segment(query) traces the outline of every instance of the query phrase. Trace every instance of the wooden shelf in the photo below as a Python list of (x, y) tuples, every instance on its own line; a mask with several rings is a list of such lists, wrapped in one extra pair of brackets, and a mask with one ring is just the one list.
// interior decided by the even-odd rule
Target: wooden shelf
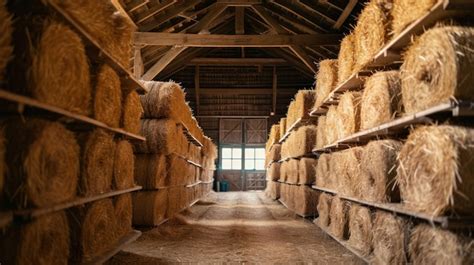
[(36, 113), (39, 110), (44, 111), (49, 114), (58, 115), (61, 120), (65, 122), (70, 123), (73, 121), (78, 122), (82, 125), (99, 127), (124, 136), (132, 140), (144, 141), (147, 139), (145, 137), (128, 132), (120, 128), (114, 128), (110, 127), (104, 123), (89, 117), (71, 112), (55, 106), (45, 103), (44, 103), (32, 98), (20, 95), (1, 89), (0, 90), (0, 101), (7, 101), (4, 106), (9, 103), (18, 105), (17, 107), (18, 113), (22, 114), (26, 111), (30, 111), (26, 107), (31, 108), (31, 111)]
[(199, 185), (203, 182), (199, 181), (198, 182), (194, 182), (196, 183), (186, 185), (185, 187), (189, 188), (192, 187)]
[(90, 57), (95, 60), (106, 63), (112, 67), (117, 73), (121, 79), (122, 88), (129, 91), (136, 90), (138, 93), (143, 94), (147, 92), (146, 88), (131, 74), (127, 68), (117, 61), (117, 59), (108, 51), (85, 29), (88, 27), (81, 22), (75, 19), (70, 15), (54, 1), (50, 0), (42, 1), (66, 22), (81, 36), (83, 41), (86, 45)]
[(279, 138), (278, 144), (282, 144), (290, 135), (294, 130), (302, 126), (310, 124), (312, 122), (318, 121), (311, 117), (305, 117), (303, 118), (299, 118), (291, 125), (283, 136)]
[(397, 36), (388, 42), (360, 72), (354, 74), (344, 82), (335, 88), (323, 102), (321, 107), (310, 112), (310, 116), (315, 117), (323, 115), (327, 112), (329, 106), (336, 104), (341, 93), (350, 90), (355, 90), (360, 89), (364, 82), (365, 76), (369, 75), (372, 71), (389, 67), (402, 65), (402, 53), (404, 49), (410, 45), (414, 37), (420, 35), (425, 31), (443, 19), (464, 16), (473, 16), (474, 2), (470, 1), (448, 0), (440, 0), (433, 6), (428, 13), (413, 22)]
[(296, 212), (292, 209), (288, 207), (286, 203), (280, 198), (278, 199), (277, 199), (284, 207), (291, 211), (295, 214), (303, 218), (315, 217), (313, 216), (315, 215), (302, 215)]
[(140, 237), (142, 233), (141, 232), (136, 230), (133, 230), (119, 240), (112, 249), (106, 252), (102, 255), (91, 260), (83, 263), (85, 265), (96, 265), (103, 264), (119, 252), (127, 245), (135, 241)]
[(50, 213), (58, 211), (89, 203), (99, 200), (124, 194), (129, 193), (135, 191), (141, 190), (143, 188), (140, 186), (135, 186), (135, 187), (123, 190), (113, 191), (101, 194), (83, 198), (77, 198), (72, 201), (58, 204), (53, 206), (42, 208), (35, 208), (31, 209), (17, 210), (13, 212), (15, 219), (22, 220), (28, 220)]
[(319, 227), (322, 231), (328, 235), (337, 242), (344, 247), (350, 251), (355, 255), (361, 259), (368, 264), (370, 264), (370, 257), (362, 255), (361, 253), (352, 247), (350, 246), (348, 242), (340, 239), (331, 234), (328, 229), (319, 225), (320, 224), (316, 221), (319, 220), (316, 218), (313, 222), (315, 225)]
[(181, 155), (176, 153), (171, 153), (174, 155), (178, 157), (179, 157), (187, 162), (188, 162), (188, 163), (200, 168), (203, 168), (201, 164), (198, 163), (188, 159), (185, 157)]
[(312, 153), (317, 154), (344, 149), (354, 146), (364, 144), (372, 140), (407, 133), (412, 126), (420, 124), (430, 124), (434, 121), (440, 118), (455, 117), (470, 117), (474, 116), (474, 102), (468, 101), (459, 101), (451, 100), (451, 101), (444, 103), (438, 105), (417, 113), (404, 116), (373, 128), (361, 131), (343, 139), (337, 141), (337, 142), (318, 149), (314, 149)]
[(446, 229), (459, 229), (474, 228), (474, 216), (461, 217), (449, 216), (432, 216), (424, 213), (420, 213), (409, 209), (401, 203), (383, 203), (371, 202), (348, 196), (342, 194), (338, 194), (338, 192), (330, 189), (320, 187), (313, 185), (312, 188), (316, 190), (334, 195), (336, 195), (342, 199), (359, 204), (364, 206), (386, 211), (395, 214), (399, 215), (406, 216), (427, 222), (433, 225), (435, 224), (440, 226)]
[(188, 141), (200, 147), (204, 146), (203, 145), (190, 131), (186, 125), (181, 121), (178, 123), (181, 124), (183, 128), (183, 131)]

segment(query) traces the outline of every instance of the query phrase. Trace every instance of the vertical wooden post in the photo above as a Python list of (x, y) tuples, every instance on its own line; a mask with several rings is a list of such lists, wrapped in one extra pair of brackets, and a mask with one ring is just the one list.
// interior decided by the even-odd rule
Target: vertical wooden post
[(143, 60), (140, 47), (135, 47), (134, 54), (134, 75), (137, 79), (141, 79), (142, 76), (144, 71), (144, 67)]

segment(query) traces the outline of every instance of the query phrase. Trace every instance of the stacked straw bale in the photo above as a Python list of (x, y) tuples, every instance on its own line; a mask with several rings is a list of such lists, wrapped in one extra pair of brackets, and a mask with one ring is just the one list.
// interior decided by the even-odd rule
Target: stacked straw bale
[(131, 144), (126, 140), (120, 140), (116, 145), (114, 163), (113, 184), (114, 188), (120, 190), (133, 187), (134, 185), (134, 161), (135, 161), (134, 157), (133, 148)]
[(360, 166), (362, 155), (364, 150), (363, 147), (354, 147), (340, 152), (339, 160), (336, 155), (336, 159), (331, 160), (335, 162), (330, 165), (335, 167), (335, 173), (332, 178), (337, 182), (337, 190), (345, 195), (352, 196), (361, 197), (361, 194), (358, 193), (357, 187), (360, 181), (361, 177), (361, 166)]
[(266, 156), (266, 165), (267, 165), (273, 162), (279, 161), (281, 158), (281, 146), (280, 144), (276, 144), (272, 146), (269, 151), (267, 149)]
[(5, 70), (8, 63), (12, 57), (13, 52), (13, 48), (11, 43), (12, 41), (12, 35), (13, 31), (12, 22), (12, 17), (9, 13), (6, 7), (6, 0), (0, 0), (0, 32), (2, 32), (0, 39), (0, 83), (3, 82)]
[(401, 149), (399, 156), (399, 166), (397, 172), (397, 180), (399, 184), (402, 201), (409, 207), (417, 211), (435, 216), (447, 213), (468, 214), (474, 213), (474, 162), (472, 158), (474, 154), (474, 129), (457, 126), (442, 125), (434, 126), (422, 126), (412, 131)]
[(313, 107), (315, 98), (315, 90), (299, 90), (295, 96), (295, 98), (290, 104), (288, 110), (286, 123), (287, 127), (287, 132), (289, 127), (293, 125), (298, 119), (307, 117), (311, 108)]
[(333, 154), (321, 154), (319, 158), (315, 169), (316, 179), (316, 185), (320, 187), (324, 187), (328, 188), (332, 186), (331, 181), (331, 175), (330, 168), (331, 162), (330, 162), (332, 155)]
[(329, 227), (330, 223), (330, 214), (331, 204), (333, 196), (330, 195), (326, 193), (321, 193), (318, 200), (317, 209), (319, 217), (318, 217), (317, 221), (320, 226), (324, 228), (325, 228)]
[(299, 168), (298, 170), (299, 164), (299, 160), (295, 159), (290, 159), (288, 160), (284, 162), (282, 162), (286, 164), (286, 181), (284, 182), (291, 184), (297, 184), (298, 182), (298, 176)]
[(280, 169), (281, 163), (272, 163), (268, 169), (267, 172), (267, 178), (268, 180), (277, 181), (280, 179)]
[(268, 150), (275, 144), (280, 140), (280, 128), (278, 124), (273, 124), (271, 128), (269, 138), (267, 142), (266, 149)]
[(366, 256), (370, 254), (372, 250), (372, 215), (369, 208), (357, 205), (352, 205), (349, 214), (349, 234), (350, 234), (348, 242), (351, 246), (359, 251), (362, 255)]
[(96, 120), (103, 122), (112, 127), (119, 127), (121, 117), (122, 99), (122, 95), (120, 79), (116, 72), (108, 65), (104, 64), (98, 69), (98, 73), (95, 77), (95, 84), (93, 106), (93, 113)]
[(37, 119), (30, 119), (22, 120), (12, 119), (3, 124), (6, 142), (5, 149), (5, 164), (3, 168), (5, 175), (5, 188), (4, 192), (7, 200), (13, 207), (44, 207), (67, 201), (76, 197), (80, 170), (80, 149), (73, 133), (64, 128), (60, 123)]
[(135, 170), (134, 174), (136, 183), (141, 186), (145, 189), (155, 189), (162, 188), (167, 186), (167, 171), (166, 156), (159, 154), (135, 154)]
[(439, 1), (435, 0), (419, 0), (415, 1), (411, 0), (394, 0), (391, 15), (392, 19), (391, 23), (392, 33), (393, 37), (397, 37), (408, 25), (429, 12), (432, 7)]
[(314, 147), (316, 142), (316, 138), (317, 126), (313, 125), (307, 125), (299, 127), (294, 133), (296, 141), (290, 145), (291, 156), (294, 157), (304, 156), (306, 154), (310, 153)]
[(342, 128), (343, 126), (336, 106), (332, 105), (333, 106), (330, 106), (326, 115), (326, 119), (324, 129), (325, 127), (325, 133), (326, 143), (327, 145), (335, 143), (338, 139), (338, 128)]
[(133, 224), (141, 226), (155, 226), (160, 224), (166, 217), (168, 206), (168, 189), (163, 189), (159, 190), (149, 191), (144, 191), (138, 192), (133, 194)]
[(280, 137), (283, 137), (285, 135), (287, 126), (287, 119), (285, 118), (281, 118), (279, 124), (280, 133)]
[(298, 171), (299, 169), (298, 176), (298, 184), (302, 184), (307, 185), (313, 184), (315, 182), (316, 174), (316, 168), (318, 160), (310, 158), (301, 158), (299, 162)]
[(140, 118), (142, 117), (143, 111), (138, 93), (135, 91), (131, 91), (124, 97), (123, 104), (122, 117), (121, 126), (127, 131), (136, 134), (140, 133)]
[(442, 26), (428, 30), (414, 42), (404, 55), (404, 62), (401, 68), (401, 77), (402, 97), (403, 103), (406, 113), (414, 113), (447, 101), (453, 98), (469, 100), (474, 100), (474, 95), (472, 85), (474, 82), (474, 69), (472, 66), (474, 62), (474, 27), (448, 26)]
[(144, 95), (140, 96), (143, 108), (144, 108), (144, 116), (147, 118), (170, 118), (176, 120), (181, 120), (186, 107), (185, 102), (185, 93), (177, 83), (171, 82), (165, 82), (145, 81), (144, 84), (147, 89), (148, 87), (148, 93)]
[(403, 110), (403, 107), (401, 99), (401, 88), (400, 75), (399, 71), (388, 71), (384, 72), (382, 71), (374, 74), (365, 81), (364, 90), (361, 101), (360, 118), (360, 125), (361, 129), (369, 129), (376, 126), (390, 121), (401, 114)]
[(347, 201), (341, 200), (338, 196), (334, 196), (331, 201), (330, 216), (330, 220), (329, 229), (332, 235), (340, 239), (344, 239), (344, 240), (348, 238), (348, 230), (349, 232), (348, 222), (350, 205)]
[(345, 92), (340, 98), (339, 103), (337, 107), (337, 115), (339, 122), (339, 126), (334, 127), (337, 139), (342, 139), (360, 130), (360, 124), (361, 92)]
[(130, 232), (132, 228), (132, 217), (133, 215), (132, 196), (131, 192), (126, 194), (123, 194), (114, 198), (114, 208), (115, 218), (117, 223), (116, 230), (116, 238), (120, 238), (124, 236)]
[(178, 136), (177, 135), (183, 132), (176, 127), (176, 122), (170, 119), (143, 119), (141, 123), (141, 130), (140, 134), (146, 137), (146, 141), (139, 143), (135, 145), (135, 153), (158, 153), (167, 155), (178, 151), (179, 145), (176, 140)]
[[(327, 188), (337, 190), (342, 188), (343, 190), (350, 189), (343, 186), (345, 182), (346, 176), (345, 167), (345, 163), (341, 163), (345, 160), (346, 160), (345, 155), (343, 152), (333, 152), (335, 153), (331, 153), (331, 156), (329, 160), (329, 176), (324, 182)], [(350, 180), (349, 178), (348, 183)]]
[(356, 59), (355, 54), (356, 46), (354, 33), (351, 33), (343, 38), (341, 42), (338, 57), (338, 71), (337, 76), (338, 84), (341, 84), (347, 80), (354, 72)]
[(316, 142), (315, 146), (317, 149), (321, 149), (322, 148), (329, 143), (327, 142), (326, 129), (326, 116), (320, 116), (318, 119), (317, 129), (316, 134)]
[(279, 182), (286, 182), (287, 180), (288, 172), (289, 170), (288, 161), (283, 161), (280, 166), (280, 173)]
[(315, 91), (315, 100), (314, 109), (318, 109), (331, 92), (337, 86), (337, 81), (338, 61), (333, 59), (327, 59), (319, 62), (319, 68), (318, 73), (316, 77), (317, 88)]
[(316, 191), (309, 187), (304, 185), (299, 185), (297, 186), (293, 186), (294, 192), (293, 194), (294, 198), (294, 212), (301, 216), (317, 216), (317, 208), (320, 192)]
[(404, 220), (389, 213), (380, 211), (375, 213), (374, 221), (372, 230), (373, 232), (373, 239), (372, 243), (373, 247), (373, 258), (371, 262), (375, 264), (406, 264), (405, 243), (407, 239), (405, 236), (405, 232), (408, 228), (406, 223)]

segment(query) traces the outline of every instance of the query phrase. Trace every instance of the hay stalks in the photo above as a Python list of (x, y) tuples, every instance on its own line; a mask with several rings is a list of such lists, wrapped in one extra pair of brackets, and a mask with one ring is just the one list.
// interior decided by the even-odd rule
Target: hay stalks
[(136, 183), (141, 186), (145, 189), (154, 189), (166, 187), (167, 183), (167, 173), (166, 156), (158, 154), (135, 154), (135, 169), (134, 174)]
[(355, 52), (356, 46), (354, 33), (345, 36), (341, 42), (340, 48), (338, 56), (338, 75), (337, 73), (338, 81), (338, 86), (344, 82), (353, 74), (355, 65)]
[(330, 216), (331, 202), (333, 197), (332, 196), (324, 192), (320, 194), (320, 195), (317, 206), (317, 210), (319, 215), (318, 219), (318, 224), (323, 227), (328, 227), (330, 223)]
[(120, 79), (116, 72), (108, 65), (104, 64), (99, 69), (95, 80), (94, 101), (93, 106), (94, 118), (112, 127), (119, 127), (120, 123), (121, 113), (122, 93)]
[(337, 116), (341, 126), (334, 127), (337, 135), (337, 139), (342, 139), (360, 130), (360, 112), (361, 92), (345, 92), (340, 98), (339, 103), (337, 107)]
[(349, 214), (349, 232), (350, 236), (348, 241), (350, 245), (360, 251), (362, 255), (366, 256), (370, 254), (372, 247), (372, 216), (369, 208), (357, 205), (352, 205)]
[(155, 226), (159, 224), (166, 216), (168, 205), (168, 189), (161, 189), (163, 190), (149, 191), (140, 191), (133, 194), (133, 224), (141, 226)]
[(338, 139), (338, 128), (342, 128), (342, 123), (337, 110), (336, 106), (332, 105), (333, 106), (330, 106), (326, 115), (325, 130), (325, 137), (328, 145), (331, 144), (335, 143)]
[(394, 0), (391, 14), (392, 18), (391, 25), (392, 23), (392, 30), (391, 34), (396, 37), (410, 24), (427, 13), (428, 13), (432, 6), (433, 6), (439, 1), (435, 0), (415, 0), (417, 1), (409, 0)]
[(135, 162), (132, 145), (126, 140), (119, 140), (116, 146), (114, 162), (114, 177), (113, 179), (114, 187), (119, 190), (134, 187), (134, 160)]
[(315, 100), (314, 109), (318, 109), (330, 93), (331, 91), (335, 89), (337, 82), (338, 61), (333, 59), (327, 59), (319, 62), (319, 70), (316, 77), (316, 81), (317, 87), (315, 91)]
[(168, 119), (163, 119), (159, 120), (155, 119), (142, 119), (141, 122), (141, 129), (140, 134), (146, 137), (146, 141), (135, 144), (135, 153), (156, 153), (165, 154), (165, 155), (178, 152), (179, 145), (177, 142), (177, 137), (178, 133), (182, 133), (182, 131), (178, 129), (174, 120)]
[(447, 101), (454, 98), (458, 99), (473, 100), (474, 96), (473, 89), (471, 84), (474, 83), (474, 77), (472, 65), (474, 64), (474, 27), (445, 26), (430, 29), (417, 39), (407, 51), (404, 55), (404, 62), (401, 68), (401, 73), (402, 97), (404, 108), (407, 113), (414, 113)]
[(270, 180), (275, 181), (279, 180), (280, 176), (280, 164), (282, 163), (272, 163), (268, 169), (267, 172), (267, 179)]
[(132, 193), (128, 193), (116, 197), (114, 203), (114, 210), (116, 221), (117, 219), (116, 233), (115, 237), (120, 238), (124, 236), (132, 230), (132, 217), (133, 213), (132, 208), (133, 210), (132, 203)]
[(350, 205), (347, 201), (341, 200), (338, 196), (334, 196), (331, 201), (330, 216), (330, 220), (329, 229), (332, 235), (340, 239), (347, 239), (348, 235), (348, 217)]
[(404, 247), (405, 245), (405, 229), (407, 229), (406, 224), (402, 219), (386, 212), (376, 212), (373, 227), (373, 239), (372, 243), (374, 248), (373, 253), (373, 259), (371, 262), (375, 264), (407, 264)]
[(165, 82), (145, 81), (144, 84), (147, 89), (148, 87), (148, 93), (144, 95), (140, 96), (144, 112), (144, 116), (147, 118), (170, 118), (178, 121), (182, 120), (189, 128), (192, 123), (190, 120), (184, 120), (183, 118), (191, 119), (191, 114), (185, 103), (185, 94), (179, 84), (172, 82)]
[(334, 163), (330, 164), (338, 168), (336, 168), (334, 176), (337, 183), (337, 190), (343, 194), (350, 196), (362, 197), (362, 194), (358, 193), (357, 187), (359, 184), (361, 177), (361, 167), (360, 163), (364, 149), (363, 147), (354, 147), (340, 152), (339, 160), (334, 160)]
[(0, 32), (3, 32), (0, 36), (0, 83), (4, 82), (4, 75), (6, 67), (8, 63), (12, 57), (13, 52), (12, 41), (12, 34), (13, 30), (12, 23), (12, 17), (9, 13), (6, 7), (6, 0), (0, 0)]
[(328, 188), (332, 186), (330, 183), (331, 183), (330, 174), (331, 174), (330, 169), (330, 161), (332, 154), (328, 154), (324, 153), (325, 154), (321, 154), (319, 158), (315, 169), (316, 179), (316, 185), (319, 187), (324, 187)]
[(399, 71), (389, 71), (385, 72), (379, 72), (374, 74), (365, 81), (364, 90), (361, 101), (360, 120), (360, 125), (361, 129), (369, 129), (376, 126), (390, 121), (401, 114), (403, 110), (401, 99), (401, 90), (400, 75)]
[(286, 132), (287, 120), (286, 118), (281, 118), (279, 123), (280, 133), (280, 137), (283, 137), (284, 136)]
[(320, 116), (318, 119), (317, 129), (316, 134), (316, 143), (315, 147), (319, 149), (324, 147), (324, 146), (328, 144), (326, 134), (325, 136), (326, 128), (326, 116)]
[(474, 154), (474, 129), (447, 125), (436, 126), (421, 126), (411, 132), (399, 155), (399, 166), (397, 172), (397, 181), (400, 187), (401, 198), (406, 205), (415, 210), (435, 216), (453, 212), (460, 214), (466, 214), (471, 215), (474, 211), (474, 162), (472, 158)]
[(312, 184), (315, 182), (316, 174), (316, 168), (318, 160), (310, 158), (301, 158), (299, 162), (298, 171), (299, 169), (298, 178), (298, 183), (301, 184), (305, 184), (307, 185)]
[(130, 91), (124, 98), (122, 114), (122, 127), (127, 131), (136, 134), (140, 133), (140, 119), (143, 113), (143, 110), (138, 93), (135, 91)]

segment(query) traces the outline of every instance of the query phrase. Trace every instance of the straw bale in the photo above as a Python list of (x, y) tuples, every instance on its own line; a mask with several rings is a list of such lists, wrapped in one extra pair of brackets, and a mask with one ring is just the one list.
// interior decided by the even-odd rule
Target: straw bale
[(167, 218), (171, 218), (182, 209), (180, 200), (181, 196), (181, 188), (183, 187), (171, 187), (169, 188), (168, 189), (168, 205), (166, 215)]
[[(180, 120), (184, 117), (190, 118), (191, 114), (187, 115), (183, 115), (186, 111), (188, 109), (185, 103), (185, 93), (178, 83), (170, 82), (144, 81), (145, 88), (148, 88), (148, 93), (144, 95), (140, 96), (143, 108), (144, 108), (144, 116), (147, 118), (170, 118), (176, 120)], [(189, 122), (182, 121), (189, 127)]]
[(327, 59), (319, 62), (319, 69), (316, 78), (316, 85), (317, 87), (315, 91), (315, 100), (314, 109), (318, 109), (323, 103), (330, 93), (330, 92), (334, 90), (337, 84), (338, 61), (334, 59)]
[(168, 189), (160, 189), (162, 190), (148, 191), (141, 191), (133, 193), (133, 225), (138, 226), (155, 226), (160, 224), (166, 217), (167, 210), (168, 206)]
[(175, 155), (168, 155), (166, 159), (167, 169), (167, 173), (168, 173), (167, 177), (169, 186), (184, 185), (186, 181), (186, 178), (188, 174), (188, 169), (189, 163), (185, 160), (182, 158)]
[(119, 190), (134, 187), (134, 157), (132, 145), (126, 140), (121, 140), (116, 144), (114, 163), (114, 171), (113, 184), (114, 188)]
[(281, 145), (279, 144), (275, 144), (277, 145), (273, 145), (269, 152), (267, 152), (267, 165), (272, 162), (277, 161), (279, 161), (281, 158)]
[(391, 14), (392, 20), (391, 22), (392, 26), (392, 33), (393, 37), (397, 37), (407, 26), (419, 18), (425, 15), (438, 1), (436, 0), (394, 0)]
[(77, 207), (69, 211), (69, 222), (71, 234), (71, 263), (77, 264), (80, 263), (85, 263), (111, 249), (117, 240), (116, 234), (117, 222), (115, 215), (112, 199), (108, 198), (87, 204), (85, 207)]
[(309, 187), (304, 185), (300, 185), (298, 186), (294, 186), (294, 194), (293, 192), (294, 200), (294, 210), (298, 215), (306, 217), (309, 216), (317, 216), (317, 208), (320, 192), (316, 191)]
[(284, 136), (286, 132), (287, 120), (286, 118), (281, 118), (280, 121), (279, 125), (280, 133), (280, 137)]
[(360, 71), (366, 64), (370, 62), (377, 53), (385, 44), (389, 39), (390, 27), (389, 29), (390, 18), (390, 14), (393, 4), (393, 0), (371, 0), (363, 9), (358, 18), (356, 26), (354, 30), (355, 40), (355, 54), (356, 58), (355, 67), (355, 71)]
[(331, 203), (333, 196), (332, 196), (324, 192), (320, 194), (317, 206), (317, 209), (319, 217), (317, 219), (318, 224), (323, 227), (328, 227), (330, 223), (330, 215)]
[(397, 156), (402, 146), (401, 142), (394, 140), (379, 140), (375, 141), (371, 141), (364, 149), (361, 160), (361, 174), (356, 186), (356, 192), (361, 198), (365, 200), (383, 203), (388, 202), (398, 202), (400, 198), (399, 190), (397, 185), (395, 185), (396, 171), (398, 163)]
[(174, 120), (168, 119), (141, 119), (141, 129), (140, 134), (146, 138), (146, 141), (135, 144), (135, 153), (158, 153), (168, 155), (166, 154), (174, 153), (178, 151), (177, 134), (178, 129)]
[(297, 184), (298, 182), (298, 176), (299, 168), (298, 170), (299, 164), (299, 160), (295, 159), (291, 159), (287, 161), (286, 162), (287, 166), (286, 175), (286, 183), (293, 184)]
[(337, 190), (342, 194), (350, 196), (360, 197), (363, 195), (358, 193), (358, 186), (362, 175), (361, 170), (361, 160), (364, 149), (363, 147), (355, 147), (339, 152), (340, 156), (338, 160), (335, 160), (335, 163), (331, 164), (337, 167), (337, 168), (341, 167), (341, 173), (339, 173), (339, 169), (336, 169), (337, 175), (334, 175), (335, 179), (337, 183)]
[(417, 39), (407, 51), (404, 55), (404, 62), (401, 68), (401, 77), (402, 97), (403, 103), (406, 113), (414, 113), (447, 101), (452, 98), (468, 100), (474, 100), (474, 95), (472, 85), (474, 82), (474, 69), (472, 66), (474, 63), (474, 27), (446, 26), (430, 29)]
[(124, 98), (122, 114), (122, 127), (127, 131), (136, 134), (140, 133), (141, 122), (140, 124), (140, 119), (143, 113), (143, 110), (138, 93), (135, 91), (130, 91)]
[(330, 106), (326, 115), (325, 130), (326, 145), (327, 144), (331, 144), (335, 143), (338, 139), (338, 128), (342, 128), (342, 123), (338, 113), (337, 108), (337, 107), (333, 105), (331, 106)]
[(406, 256), (404, 247), (406, 238), (405, 237), (405, 231), (407, 228), (407, 224), (400, 218), (388, 213), (380, 211), (375, 213), (375, 217), (372, 228), (373, 234), (372, 240), (373, 250), (373, 257), (371, 263), (376, 264), (406, 264)]
[(95, 78), (94, 100), (93, 107), (94, 118), (112, 127), (119, 127), (120, 125), (122, 102), (122, 92), (120, 79), (116, 72), (108, 65), (104, 64), (98, 69), (98, 73)]
[(7, 65), (13, 55), (12, 38), (13, 29), (12, 24), (12, 17), (9, 13), (6, 7), (6, 0), (0, 0), (0, 32), (2, 32), (0, 39), (0, 82), (2, 82), (4, 78), (4, 73)]
[(298, 157), (306, 155), (306, 154), (311, 153), (316, 143), (316, 139), (317, 125), (306, 125), (298, 128), (294, 133), (295, 137), (295, 141), (290, 145), (291, 155), (293, 157)]
[(411, 132), (399, 155), (399, 166), (397, 172), (397, 181), (400, 187), (401, 198), (406, 205), (418, 211), (432, 215), (441, 215), (445, 213), (472, 214), (474, 210), (474, 159), (474, 129), (465, 127), (444, 125), (438, 126), (421, 126)]
[(325, 187), (327, 188), (331, 186), (331, 176), (330, 167), (331, 163), (330, 161), (332, 154), (321, 154), (319, 157), (315, 170), (316, 180), (315, 178), (316, 184), (317, 186), (321, 187)]
[(5, 139), (8, 139), (5, 146), (5, 160), (8, 170), (5, 171), (5, 193), (7, 200), (16, 208), (31, 207), (45, 207), (73, 199), (76, 195), (80, 169), (80, 149), (73, 133), (64, 128), (60, 123), (37, 119), (11, 119), (4, 124)]
[(340, 239), (344, 239), (344, 240), (348, 238), (348, 221), (350, 205), (347, 201), (341, 200), (338, 196), (334, 196), (331, 201), (330, 216), (330, 220), (329, 229), (332, 235)]
[(301, 184), (312, 184), (315, 182), (316, 174), (316, 168), (318, 160), (310, 158), (301, 158), (299, 162), (299, 166), (298, 168), (299, 172), (298, 183)]
[(28, 89), (27, 94), (43, 102), (80, 114), (90, 114), (91, 90), (89, 64), (81, 38), (72, 30), (63, 24), (53, 20), (47, 20), (43, 22), (42, 29), (38, 29), (41, 34), (35, 33), (39, 36), (34, 36), (33, 41), (35, 46), (30, 48), (31, 63), (29, 67), (27, 75), (28, 79)]
[(355, 63), (356, 58), (355, 53), (356, 46), (354, 33), (349, 33), (351, 34), (347, 35), (342, 39), (338, 56), (338, 72), (337, 74), (338, 84), (342, 84), (344, 82), (352, 75), (354, 71)]
[(318, 119), (317, 129), (316, 134), (316, 142), (315, 147), (319, 149), (320, 148), (322, 148), (329, 143), (327, 142), (326, 129), (326, 116), (320, 116)]
[(339, 103), (337, 107), (337, 115), (340, 122), (340, 126), (335, 127), (336, 129), (338, 139), (344, 138), (359, 131), (360, 127), (360, 118), (361, 100), (362, 92), (345, 92), (340, 98)]
[(81, 172), (81, 176), (79, 192), (84, 195), (90, 195), (103, 193), (111, 190), (114, 172), (114, 156), (116, 148), (116, 145), (113, 138), (113, 135), (102, 129), (96, 129), (90, 133), (82, 133), (79, 137), (79, 141), (82, 145)]
[(465, 238), (457, 235), (449, 231), (445, 230), (425, 224), (421, 224), (416, 226), (411, 233), (409, 247), (410, 260), (414, 265), (423, 264), (474, 264), (474, 240)]
[[(346, 187), (344, 187), (346, 176), (345, 166), (346, 164), (344, 161), (346, 160), (344, 152), (333, 152), (329, 161), (329, 175), (328, 179), (324, 181), (326, 185), (326, 187), (332, 189), (336, 190), (340, 192), (345, 192)], [(342, 186), (342, 190), (340, 190)]]
[(132, 230), (132, 218), (133, 214), (132, 199), (132, 193), (127, 193), (116, 197), (114, 201), (114, 209), (115, 217), (117, 222), (116, 231), (116, 238), (120, 238), (124, 236)]
[(267, 150), (270, 149), (271, 146), (277, 143), (280, 139), (280, 128), (278, 124), (273, 124), (271, 128), (269, 138), (267, 144)]
[(403, 110), (401, 99), (401, 90), (400, 75), (399, 71), (382, 71), (374, 74), (365, 81), (364, 90), (361, 101), (360, 116), (360, 125), (361, 129), (369, 129), (376, 126), (390, 121), (401, 114)]
[(302, 118), (306, 118), (314, 104), (315, 96), (315, 90), (299, 90), (296, 94), (294, 100), (290, 104), (288, 111), (287, 119), (286, 121), (287, 129), (295, 123), (297, 119)]
[(288, 167), (288, 161), (283, 161), (280, 166), (280, 176), (279, 181), (282, 182), (286, 182), (289, 168)]
[(38, 217), (31, 221), (22, 225), (11, 226), (8, 230), (3, 232), (0, 238), (0, 259), (3, 264), (38, 264), (42, 265), (57, 264), (67, 264), (70, 252), (70, 237), (67, 217), (64, 211), (60, 211)]
[(267, 179), (270, 180), (276, 181), (280, 179), (280, 163), (272, 163), (268, 169), (267, 172)]
[(167, 176), (167, 171), (166, 156), (159, 154), (135, 154), (135, 167), (134, 174), (136, 183), (141, 186), (145, 189), (154, 189), (166, 187), (168, 185)]
[(354, 248), (358, 250), (361, 254), (365, 256), (369, 255), (372, 249), (372, 215), (369, 208), (353, 204), (349, 212), (349, 238), (348, 243)]

